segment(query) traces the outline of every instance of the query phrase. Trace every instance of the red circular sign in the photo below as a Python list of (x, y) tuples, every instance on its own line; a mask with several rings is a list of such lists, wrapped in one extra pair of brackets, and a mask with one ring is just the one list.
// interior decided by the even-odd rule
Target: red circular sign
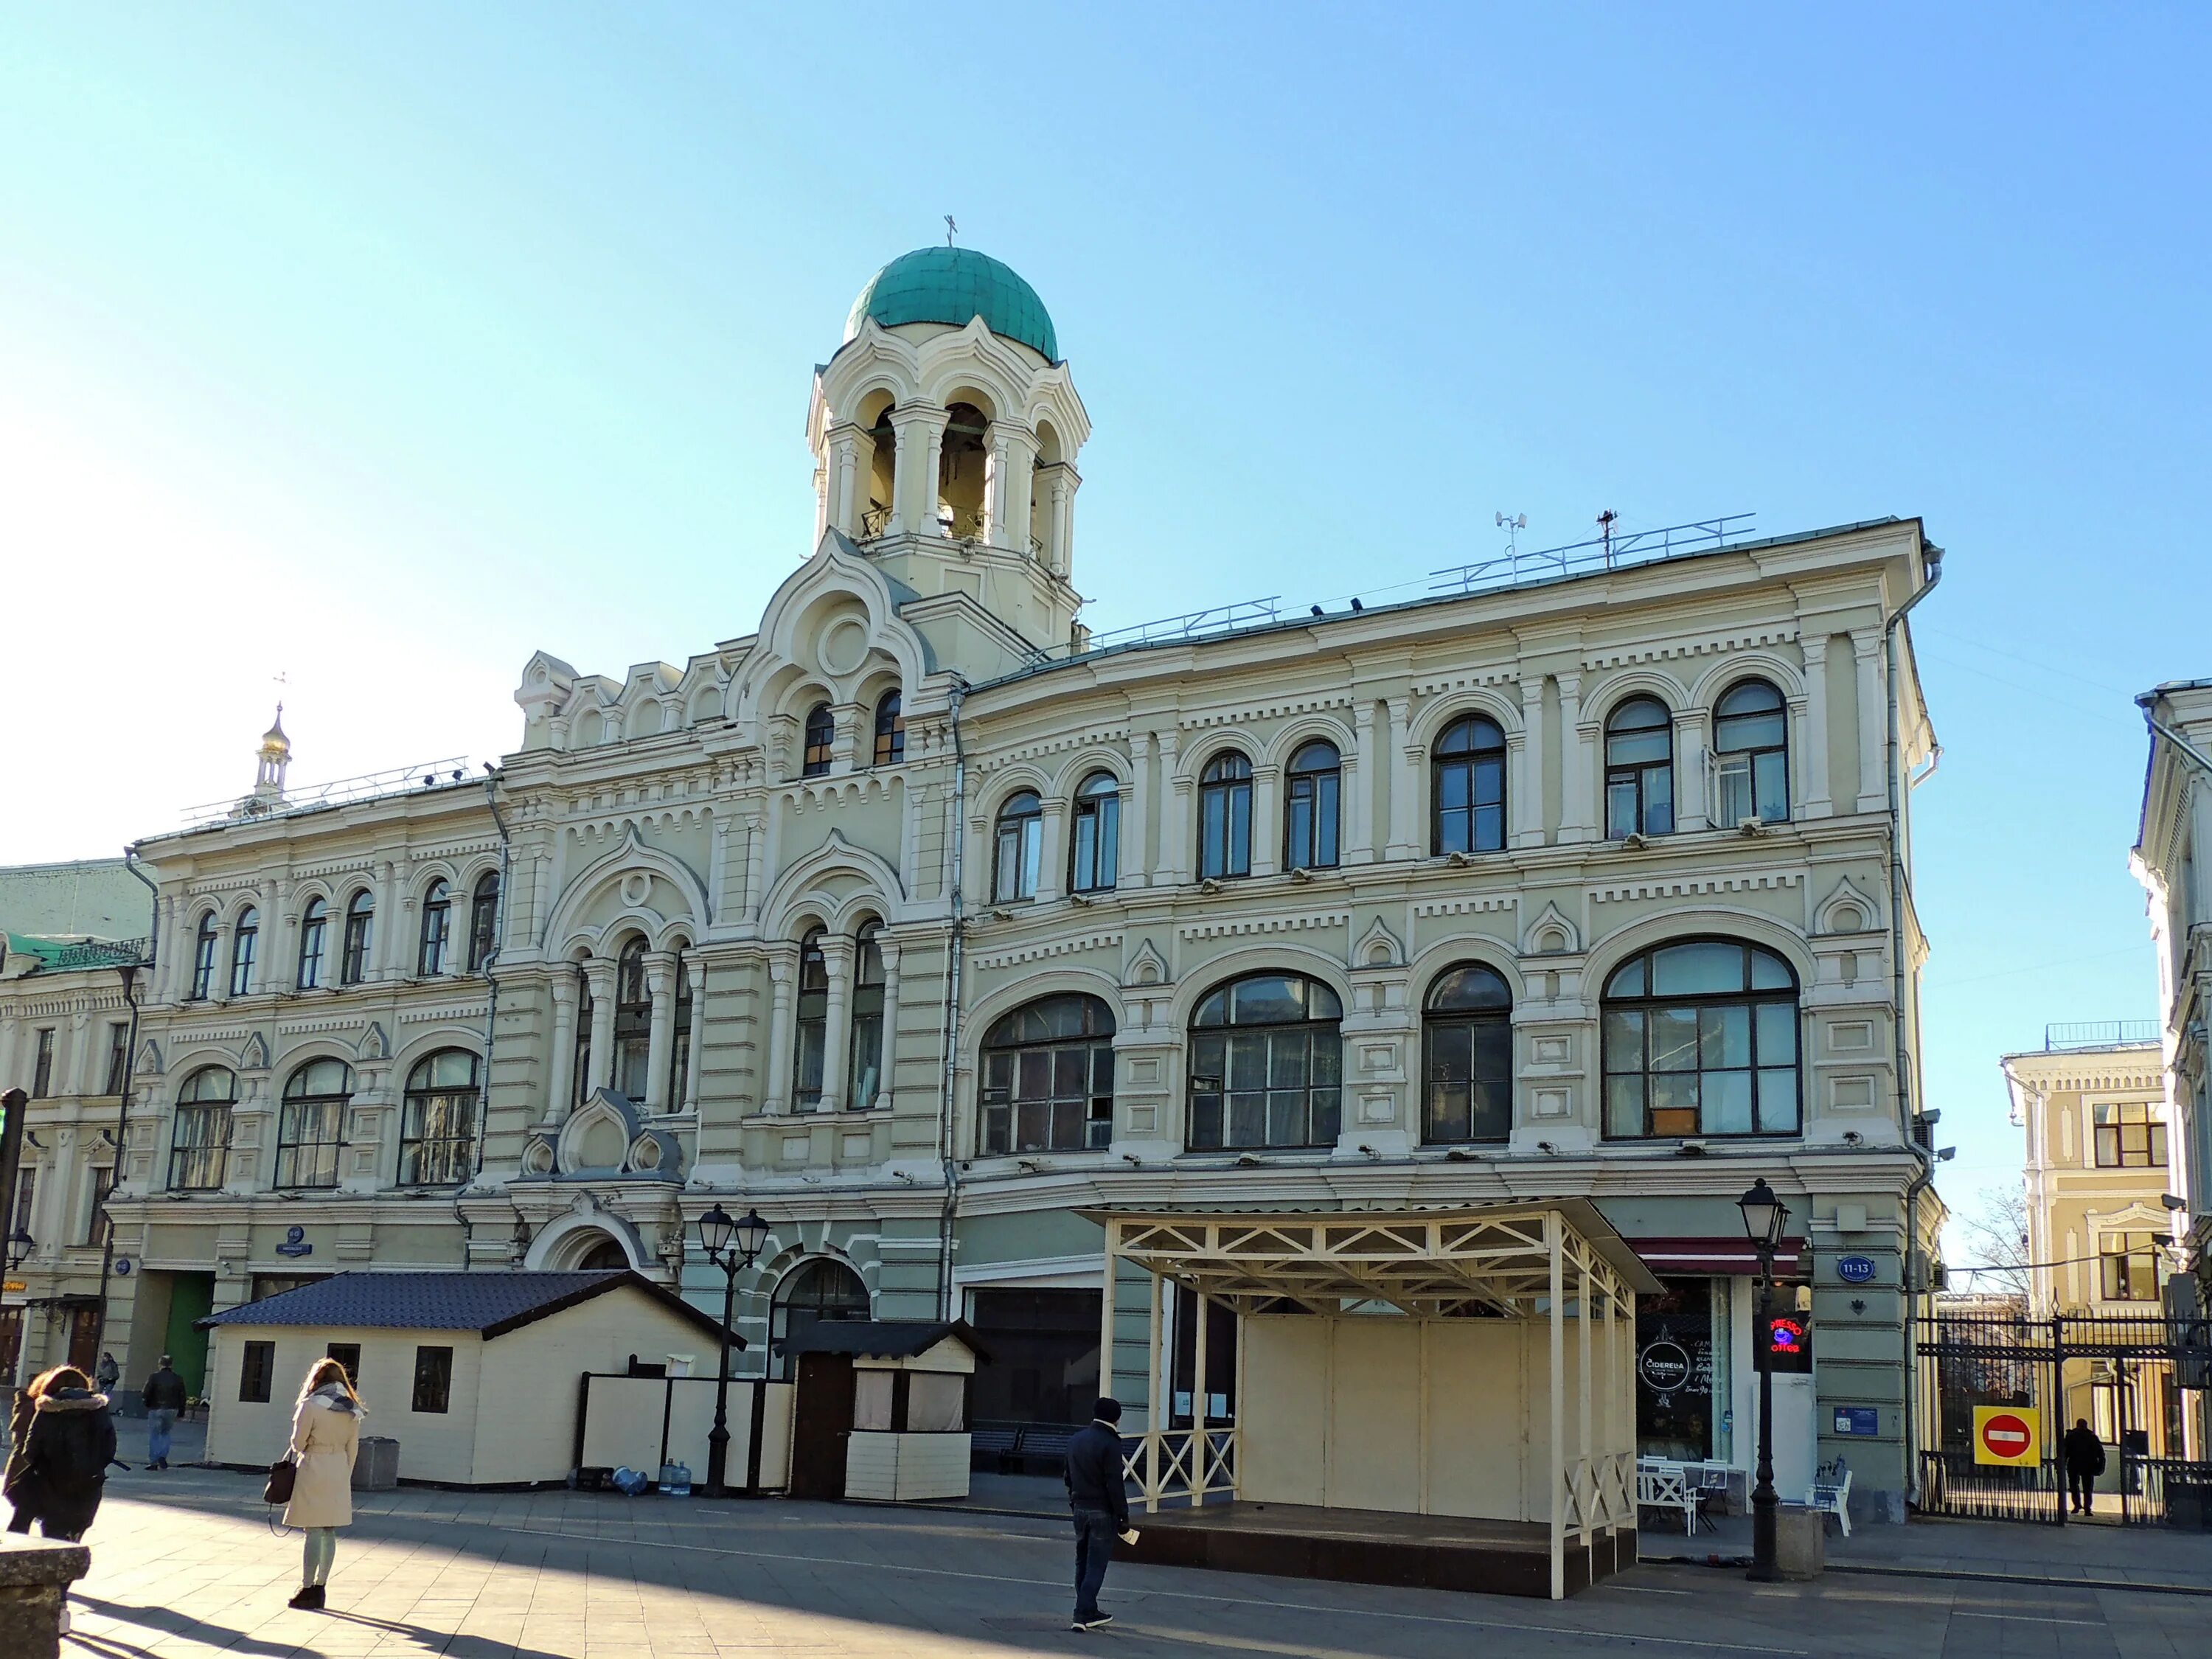
[(1993, 1455), (2007, 1458), (2016, 1458), (2025, 1454), (2032, 1445), (2033, 1435), (2028, 1425), (2021, 1417), (2009, 1413), (1999, 1413), (1985, 1419), (1982, 1431), (1983, 1440)]

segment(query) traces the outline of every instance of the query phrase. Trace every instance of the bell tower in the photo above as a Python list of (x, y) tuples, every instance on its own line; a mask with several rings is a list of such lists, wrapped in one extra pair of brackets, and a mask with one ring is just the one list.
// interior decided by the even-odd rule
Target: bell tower
[(807, 435), (817, 461), (817, 535), (835, 528), (902, 585), (925, 599), (963, 594), (1036, 649), (1061, 652), (1073, 641), (1079, 598), (1071, 583), (1077, 455), (1090, 428), (1043, 305), (1029, 284), (1006, 266), (974, 250), (949, 246), (919, 249), (890, 263), (872, 278), (854, 302), (840, 349), (816, 373)]

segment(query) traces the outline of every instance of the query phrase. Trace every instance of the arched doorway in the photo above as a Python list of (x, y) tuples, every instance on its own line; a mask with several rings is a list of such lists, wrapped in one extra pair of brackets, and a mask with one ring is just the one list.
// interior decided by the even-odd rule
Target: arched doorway
[(789, 1381), (795, 1374), (785, 1350), (787, 1340), (823, 1322), (867, 1319), (871, 1314), (867, 1288), (854, 1268), (830, 1258), (817, 1258), (801, 1263), (780, 1283), (771, 1304), (770, 1351), (778, 1377)]

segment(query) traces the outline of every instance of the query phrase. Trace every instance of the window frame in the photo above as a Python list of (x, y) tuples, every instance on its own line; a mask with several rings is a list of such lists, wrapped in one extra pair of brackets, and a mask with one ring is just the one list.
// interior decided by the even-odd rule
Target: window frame
[(1025, 787), (1011, 792), (1000, 803), (993, 820), (992, 899), (994, 903), (1023, 902), (1035, 898), (1041, 880), (1043, 817), (1043, 800), (1037, 791)]
[(498, 922), (501, 882), (500, 872), (495, 869), (482, 872), (471, 888), (466, 973), (472, 975), (485, 971), (485, 964), (497, 953)]
[(267, 1340), (246, 1340), (241, 1346), (238, 1401), (242, 1403), (269, 1403), (272, 1399), (276, 1342)]
[(119, 1097), (128, 1083), (130, 1073), (130, 1026), (128, 1021), (111, 1021), (108, 1027), (109, 1034), (107, 1060), (102, 1095), (108, 1097)]
[[(1283, 868), (1315, 870), (1339, 868), (1341, 858), (1342, 754), (1337, 744), (1326, 738), (1313, 738), (1302, 742), (1293, 752), (1285, 770)], [(1315, 751), (1325, 750), (1329, 758), (1325, 765), (1311, 763)]]
[(902, 712), (902, 691), (894, 688), (878, 698), (875, 707), (872, 759), (876, 766), (901, 764), (905, 757), (905, 723)]
[[(1506, 976), (1486, 963), (1466, 958), (1446, 965), (1431, 980), (1422, 1004), (1421, 1144), (1447, 1146), (1505, 1143), (1510, 1139), (1514, 1121), (1514, 1069), (1512, 1052), (1512, 991)], [(1439, 1006), (1439, 1000), (1456, 976), (1481, 975), (1494, 981), (1503, 1000), (1492, 1005), (1461, 1007)], [(1438, 1128), (1437, 1091), (1463, 1082), (1467, 1091), (1467, 1133), (1450, 1133)], [(1443, 1033), (1467, 1031), (1468, 1076), (1463, 1079), (1439, 1076)], [(1491, 1115), (1502, 1112), (1502, 1122), (1494, 1133), (1480, 1133), (1486, 1109)], [(1502, 1091), (1502, 1097), (1482, 1103), (1477, 1096), (1488, 1085)], [(1486, 1061), (1496, 1075), (1482, 1075)]]
[[(184, 1079), (171, 1114), (170, 1157), (166, 1191), (220, 1191), (227, 1178), (227, 1161), (237, 1092), (236, 1073), (227, 1066), (213, 1065), (198, 1067)], [(206, 1098), (193, 1091), (203, 1079), (220, 1074), (227, 1082), (228, 1094), (221, 1099)], [(196, 1159), (202, 1174), (211, 1173), (212, 1179), (184, 1180), (179, 1176)], [(180, 1133), (186, 1121), (210, 1131), (188, 1142)]]
[[(1605, 769), (1603, 783), (1607, 840), (1621, 840), (1631, 835), (1650, 836), (1673, 833), (1677, 825), (1679, 793), (1675, 787), (1674, 715), (1664, 701), (1651, 693), (1641, 692), (1624, 697), (1608, 714), (1602, 730)], [(1640, 758), (1617, 751), (1656, 736), (1663, 738), (1664, 753), (1656, 758)], [(1626, 815), (1618, 811), (1624, 799), (1617, 792), (1625, 792)]]
[(801, 938), (793, 997), (793, 1048), (792, 1080), (792, 1109), (795, 1113), (820, 1111), (825, 1079), (828, 1027), (829, 975), (824, 949), (827, 930), (818, 926), (809, 929)]
[(854, 935), (853, 988), (849, 1004), (846, 1110), (869, 1111), (886, 1101), (885, 1015), (887, 994), (887, 974), (881, 951), (882, 924), (872, 918), (862, 924)]
[[(2100, 1301), (2132, 1304), (2155, 1304), (2160, 1300), (2160, 1241), (2157, 1233), (2145, 1229), (2103, 1229), (2097, 1231)], [(2141, 1261), (2148, 1278), (2148, 1294), (2134, 1294), (2133, 1286), (2138, 1273), (2129, 1264)], [(2120, 1249), (2108, 1249), (2108, 1241), (2119, 1241)]]
[(258, 908), (250, 904), (242, 910), (233, 927), (228, 982), (231, 999), (252, 995), (253, 977), (258, 957)]
[(342, 988), (365, 983), (372, 969), (376, 902), (373, 893), (368, 887), (358, 888), (349, 898), (343, 916), (339, 982)]
[[(2098, 1101), (2091, 1103), (2092, 1167), (2105, 1170), (2169, 1168), (2170, 1152), (2169, 1127), (2162, 1103), (2131, 1101)], [(2140, 1139), (2140, 1149), (2130, 1151), (2130, 1139)], [(2116, 1114), (2108, 1123), (2104, 1115), (2109, 1112)], [(2133, 1117), (2126, 1115), (2130, 1109), (2141, 1115)], [(2112, 1156), (2106, 1157), (2109, 1144)], [(2139, 1137), (2130, 1131), (2141, 1131)]]
[[(1510, 837), (1508, 747), (1504, 725), (1486, 713), (1470, 710), (1455, 716), (1438, 732), (1430, 751), (1431, 856), (1474, 855), (1505, 851)], [(1449, 780), (1463, 774), (1465, 805), (1447, 805)], [(1494, 842), (1479, 834), (1486, 812), (1495, 812), (1497, 829)], [(1453, 819), (1464, 819), (1464, 845), (1456, 845), (1449, 827)], [(1495, 777), (1495, 802), (1480, 799), (1484, 781)], [(1486, 731), (1497, 740), (1492, 744), (1484, 735)]]
[[(872, 1317), (873, 1306), (865, 1279), (848, 1262), (832, 1256), (817, 1255), (803, 1259), (781, 1277), (770, 1296), (769, 1358), (777, 1369), (777, 1380), (791, 1381), (797, 1369), (786, 1348), (790, 1339), (818, 1323), (865, 1321)], [(823, 1294), (817, 1285), (836, 1280), (838, 1294), (833, 1297)], [(793, 1312), (807, 1316), (797, 1332), (791, 1328)], [(809, 1291), (809, 1300), (802, 1304), (797, 1298), (801, 1288)]]
[(422, 921), (418, 933), (418, 956), (416, 975), (421, 979), (444, 975), (450, 947), (452, 924), (452, 889), (448, 881), (441, 877), (435, 878), (425, 890), (422, 906)]
[(1111, 772), (1102, 769), (1091, 772), (1079, 782), (1073, 797), (1069, 846), (1069, 890), (1087, 893), (1113, 890), (1118, 884), (1121, 781)]
[[(978, 1048), (977, 1074), (977, 1155), (989, 1157), (1105, 1151), (1112, 1140), (1115, 1089), (1114, 1039), (1119, 1025), (1111, 1006), (1092, 993), (1070, 991), (1035, 997), (995, 1018)], [(1024, 1019), (1050, 1021), (1054, 1012), (1074, 1012), (1077, 1030), (1063, 1035), (1022, 1035)], [(1063, 1089), (1061, 1056), (1081, 1054), (1079, 1087)], [(1041, 1117), (1044, 1133), (1032, 1142), (1022, 1135), (1025, 1108)], [(1034, 1079), (1045, 1084), (1042, 1092), (1023, 1091)]]
[[(1715, 700), (1712, 719), (1712, 744), (1717, 794), (1724, 800), (1730, 761), (1741, 757), (1753, 813), (1747, 815), (1766, 823), (1790, 822), (1792, 812), (1790, 747), (1790, 714), (1788, 699), (1771, 681), (1754, 675), (1735, 681)], [(1732, 743), (1727, 730), (1729, 724), (1771, 717), (1778, 722), (1780, 736), (1771, 743)], [(1767, 816), (1761, 805), (1761, 761), (1771, 758), (1779, 769), (1779, 816)], [(1749, 711), (1726, 712), (1726, 705), (1746, 690), (1762, 690), (1773, 699), (1772, 707)], [(1729, 818), (1723, 809), (1717, 828), (1735, 829), (1740, 820)]]
[(419, 1345), (416, 1347), (410, 1412), (414, 1414), (450, 1414), (454, 1349), (452, 1345)]
[(678, 941), (673, 947), (670, 1070), (665, 1097), (669, 1113), (681, 1113), (690, 1109), (690, 1052), (694, 1036), (695, 1000), (686, 954), (691, 948), (688, 941)]
[(309, 898), (301, 912), (300, 945), (295, 963), (295, 988), (301, 991), (321, 988), (323, 967), (326, 952), (330, 908), (325, 897), (315, 896)]
[[(340, 1183), (342, 1155), (346, 1147), (344, 1115), (358, 1084), (350, 1065), (332, 1056), (318, 1056), (301, 1062), (288, 1076), (279, 1098), (271, 1188), (279, 1191), (325, 1191), (336, 1188)], [(310, 1073), (325, 1065), (336, 1065), (344, 1085), (343, 1091), (308, 1093), (301, 1086)], [(311, 1113), (318, 1126), (329, 1127), (329, 1137), (304, 1138), (300, 1132)], [(310, 1176), (319, 1176), (326, 1153), (329, 1178), (301, 1178), (303, 1154), (313, 1155)]]
[(824, 700), (810, 708), (802, 725), (801, 778), (825, 776), (830, 771), (835, 746), (836, 726), (833, 706)]
[[(482, 1125), (483, 1058), (470, 1049), (450, 1046), (423, 1056), (410, 1068), (403, 1091), (394, 1187), (410, 1189), (458, 1186), (471, 1179)], [(466, 1085), (441, 1085), (436, 1081), (435, 1063), (450, 1054), (464, 1054), (471, 1064)], [(433, 1135), (423, 1133), (425, 1121), (434, 1109), (441, 1110), (448, 1122), (464, 1115), (465, 1131)], [(424, 1149), (440, 1149), (442, 1156), (434, 1167), (442, 1173), (426, 1176), (422, 1166), (430, 1158)], [(453, 1168), (458, 1153), (459, 1173), (448, 1176), (441, 1172)], [(410, 1173), (410, 1152), (416, 1154), (416, 1170)]]
[[(1694, 935), (1662, 939), (1629, 955), (1607, 971), (1600, 999), (1601, 1138), (1623, 1144), (1686, 1139), (1777, 1140), (1802, 1138), (1806, 1116), (1803, 985), (1794, 966), (1778, 951), (1744, 939), (1719, 935)], [(1724, 946), (1741, 952), (1740, 988), (1696, 992), (1653, 992), (1657, 957), (1678, 948)], [(1729, 1130), (1705, 1127), (1706, 1077), (1742, 1073), (1751, 1127)], [(1674, 1041), (1692, 1043), (1697, 1063), (1688, 1068), (1656, 1066), (1655, 1020), (1662, 1014), (1675, 1029)], [(1788, 1127), (1767, 1128), (1762, 1096), (1765, 1077), (1787, 1070), (1790, 1079)], [(1724, 1056), (1730, 1036), (1727, 1011), (1741, 1009), (1745, 1059), (1742, 1064), (1705, 1064), (1707, 1048), (1716, 1032)], [(1641, 1127), (1637, 1133), (1615, 1130), (1615, 1084), (1637, 1079)], [(1655, 1079), (1694, 1079), (1695, 1104), (1653, 1104), (1661, 1090)], [(1790, 1059), (1787, 1065), (1762, 1062), (1762, 1046), (1776, 1042), (1782, 1029), (1789, 1030)], [(1636, 1066), (1618, 1065), (1627, 1024), (1614, 1016), (1634, 1015)], [(1788, 982), (1783, 987), (1757, 985), (1761, 958), (1778, 965)], [(1658, 1128), (1658, 1114), (1687, 1112), (1696, 1115), (1695, 1126)], [(1640, 991), (1615, 991), (1614, 985), (1632, 969), (1639, 970)], [(1787, 1007), (1787, 1023), (1761, 1019), (1762, 1009)], [(1705, 1017), (1708, 1010), (1724, 1016), (1710, 1026)], [(1762, 1024), (1776, 1028), (1762, 1036)]]
[(219, 927), (215, 912), (210, 909), (203, 913), (195, 929), (193, 965), (186, 1000), (203, 1001), (210, 998), (216, 966)]
[[(1261, 1152), (1325, 1150), (1336, 1146), (1343, 1130), (1342, 999), (1334, 988), (1310, 975), (1287, 969), (1241, 974), (1211, 986), (1195, 1006), (1186, 1031), (1185, 1148), (1191, 1152)], [(1298, 988), (1296, 1000), (1304, 1012), (1299, 1019), (1238, 1018), (1239, 989), (1275, 982)], [(1277, 1095), (1297, 1095), (1299, 1139), (1276, 1138)], [(1237, 1115), (1256, 1108), (1235, 1097), (1257, 1094), (1259, 1138), (1237, 1135)], [(1233, 1087), (1237, 1066), (1256, 1052), (1260, 1061), (1259, 1087)], [(1295, 1050), (1297, 1083), (1276, 1082), (1279, 1056), (1288, 1060)], [(1312, 1015), (1317, 992), (1333, 1011), (1319, 1019)], [(1201, 1134), (1201, 1123), (1211, 1118), (1212, 1135)], [(1244, 1038), (1243, 1055), (1236, 1048), (1240, 1033)], [(1223, 1018), (1212, 1018), (1218, 1002)]]
[(33, 1072), (29, 1097), (32, 1100), (51, 1098), (58, 1028), (52, 1026), (36, 1027), (34, 1039)]
[(1211, 755), (1200, 772), (1197, 791), (1197, 872), (1200, 881), (1248, 878), (1251, 872), (1255, 770), (1251, 760), (1240, 748), (1226, 747)]
[(647, 962), (647, 943), (642, 935), (634, 934), (625, 940), (617, 953), (614, 979), (614, 1015), (610, 1087), (641, 1106), (650, 1087), (652, 1000)]

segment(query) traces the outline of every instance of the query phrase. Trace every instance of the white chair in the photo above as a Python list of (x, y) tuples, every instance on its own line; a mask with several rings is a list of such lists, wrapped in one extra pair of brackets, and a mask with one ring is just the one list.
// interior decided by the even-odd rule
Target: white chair
[(1686, 1466), (1667, 1460), (1639, 1457), (1638, 1463), (1638, 1503), (1639, 1507), (1680, 1508), (1685, 1515), (1686, 1535), (1694, 1531), (1697, 1510), (1697, 1493), (1689, 1480)]
[(1844, 1537), (1850, 1536), (1851, 1529), (1848, 1510), (1848, 1499), (1853, 1474), (1840, 1454), (1831, 1464), (1820, 1465), (1806, 1500), (1807, 1507), (1824, 1514), (1832, 1514), (1838, 1519)]

